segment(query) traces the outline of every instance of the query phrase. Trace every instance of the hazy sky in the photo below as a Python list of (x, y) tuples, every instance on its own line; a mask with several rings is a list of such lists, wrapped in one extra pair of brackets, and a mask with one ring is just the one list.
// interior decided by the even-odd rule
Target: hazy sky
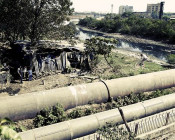
[[(147, 5), (148, 4), (156, 3), (160, 3), (162, 0), (74, 0), (70, 0), (73, 2), (73, 6), (77, 12), (88, 12), (92, 11), (97, 12), (107, 12), (107, 13), (111, 11), (111, 6), (113, 3), (113, 11), (114, 13), (118, 13), (119, 9), (119, 6), (123, 5), (127, 5), (132, 6), (134, 7), (134, 11), (136, 12), (138, 11), (142, 12), (146, 11)], [(164, 12), (174, 12), (175, 14), (175, 0), (163, 0), (164, 2), (165, 2), (164, 8)]]

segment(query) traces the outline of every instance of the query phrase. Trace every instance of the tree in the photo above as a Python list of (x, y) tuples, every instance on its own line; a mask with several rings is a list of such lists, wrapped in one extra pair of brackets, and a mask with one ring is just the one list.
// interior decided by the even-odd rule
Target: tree
[(28, 16), (26, 12), (27, 12), (26, 4), (27, 0), (19, 1), (21, 0), (0, 0), (0, 32), (4, 33), (5, 37), (5, 39), (11, 42), (13, 42), (18, 39), (18, 38), (21, 34), (23, 36), (26, 29), (29, 25), (29, 24), (26, 25), (27, 20), (27, 16)]
[(134, 15), (132, 12), (124, 12), (122, 15), (123, 18), (127, 18)]
[(67, 16), (72, 14), (73, 10), (71, 7), (72, 3), (68, 0), (21, 0), (0, 0), (0, 31), (4, 33), (6, 37), (6, 39), (12, 42), (20, 38), (26, 38), (26, 37), (30, 38), (31, 42), (33, 43), (40, 39), (44, 37), (48, 37), (48, 33), (50, 35), (62, 25), (63, 21), (68, 20)]
[(56, 30), (59, 29), (60, 25), (64, 22), (62, 21), (68, 20), (67, 16), (72, 14), (73, 11), (74, 10), (69, 7), (73, 4), (69, 1), (71, 0), (57, 0), (59, 1), (53, 0), (31, 0), (30, 5), (32, 5), (31, 8), (31, 13), (30, 36), (31, 42), (34, 42), (45, 36), (47, 37), (48, 33), (51, 34)]
[(76, 45), (75, 37), (78, 33), (78, 31), (75, 24), (71, 23), (70, 23), (67, 25), (60, 26), (58, 30), (53, 33), (53, 34), (49, 37), (53, 39), (66, 40), (73, 46), (75, 43)]
[(98, 55), (103, 55), (108, 65), (113, 68), (108, 61), (107, 58), (111, 52), (114, 47), (116, 47), (113, 45), (117, 43), (118, 42), (114, 39), (111, 39), (99, 37), (93, 37), (95, 38), (87, 39), (85, 42), (85, 48), (86, 46), (85, 52), (88, 54), (92, 54), (92, 52), (95, 57)]
[[(161, 40), (166, 42), (173, 43), (175, 42), (175, 21), (171, 21), (171, 20), (168, 21), (155, 19), (145, 18), (137, 16), (132, 13), (125, 12), (122, 16), (107, 14), (104, 19), (100, 20), (93, 19), (91, 18), (87, 18), (80, 20), (79, 24), (87, 27), (92, 29), (96, 29), (104, 32), (108, 32), (115, 33), (117, 32), (125, 34), (136, 35), (144, 37), (151, 37), (154, 39)], [(158, 13), (153, 12), (153, 17), (154, 15), (156, 19), (157, 14)]]
[(152, 11), (151, 17), (154, 19), (158, 19), (158, 15), (156, 11), (154, 11), (153, 13)]

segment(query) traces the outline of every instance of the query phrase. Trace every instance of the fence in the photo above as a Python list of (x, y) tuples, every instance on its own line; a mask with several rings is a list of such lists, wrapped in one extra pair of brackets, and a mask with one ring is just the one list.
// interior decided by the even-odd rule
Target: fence
[[(137, 136), (151, 131), (175, 122), (175, 108), (168, 110), (151, 116), (147, 117), (134, 121), (128, 123), (128, 125), (132, 133), (135, 133)], [(112, 139), (108, 137), (108, 138), (105, 137), (100, 134), (96, 133), (79, 138), (75, 139), (76, 140), (112, 140)], [(118, 126), (120, 127), (118, 128), (123, 128), (124, 131), (127, 131), (126, 126), (123, 124)]]

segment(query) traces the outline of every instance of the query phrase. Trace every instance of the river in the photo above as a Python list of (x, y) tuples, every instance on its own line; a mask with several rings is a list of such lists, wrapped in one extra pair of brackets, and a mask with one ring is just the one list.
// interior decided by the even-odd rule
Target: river
[[(167, 49), (166, 47), (157, 45), (140, 43), (135, 43), (128, 41), (120, 39), (118, 39), (118, 44), (116, 44), (116, 47), (120, 49), (123, 49), (129, 51), (141, 53), (145, 53), (145, 54), (153, 56), (161, 60), (166, 61), (166, 57), (172, 52), (170, 51), (165, 50)], [(77, 28), (79, 31), (79, 32), (78, 36), (80, 40), (84, 40), (89, 39), (93, 37), (97, 36), (110, 37), (103, 34), (104, 33), (94, 32), (93, 30), (93, 32), (85, 30), (82, 29), (77, 27)]]

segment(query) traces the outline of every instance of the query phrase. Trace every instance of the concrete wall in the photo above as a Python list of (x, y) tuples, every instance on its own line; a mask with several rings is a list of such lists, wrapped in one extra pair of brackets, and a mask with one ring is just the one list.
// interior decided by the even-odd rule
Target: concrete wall
[(13, 120), (18, 120), (30, 118), (34, 117), (40, 110), (46, 107), (54, 106), (58, 103), (62, 104), (65, 109), (73, 108), (77, 106), (88, 104), (91, 100), (95, 103), (107, 102), (110, 97), (116, 98), (119, 96), (123, 96), (127, 95), (131, 93), (136, 93), (148, 91), (165, 88), (171, 87), (175, 86), (175, 70), (169, 70), (165, 71), (157, 72), (128, 77), (109, 80), (101, 82), (97, 82), (88, 84), (73, 86), (55, 89), (36, 92), (25, 94), (18, 96), (0, 98), (0, 117), (2, 118), (7, 117)]

